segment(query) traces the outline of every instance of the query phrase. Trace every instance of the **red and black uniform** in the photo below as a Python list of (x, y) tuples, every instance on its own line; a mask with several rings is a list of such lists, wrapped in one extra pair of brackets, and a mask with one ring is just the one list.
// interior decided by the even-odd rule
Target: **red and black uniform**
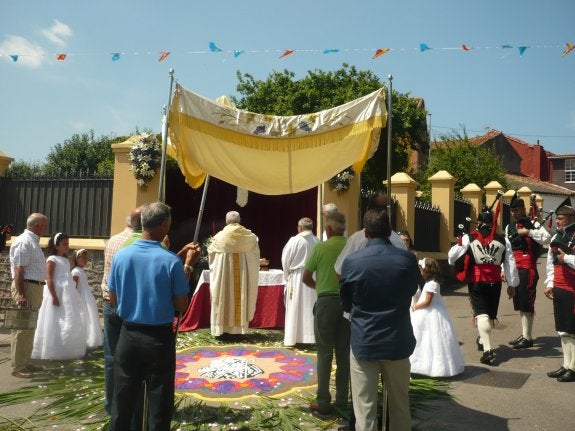
[(502, 235), (491, 232), (491, 227), (485, 226), (476, 231), (470, 233), (470, 243), (467, 252), (468, 267), (466, 272), (470, 299), (474, 315), (487, 314), (491, 320), (496, 319), (499, 305), (502, 284), (501, 271), (501, 264), (504, 260), (506, 250), (505, 239)]
[[(564, 332), (570, 334), (575, 334), (575, 269), (565, 263), (561, 264), (557, 259), (553, 259), (553, 288), (555, 324), (557, 332)], [(550, 252), (552, 256), (559, 246), (567, 254), (571, 255), (575, 254), (575, 223), (566, 228), (564, 232), (558, 232), (553, 238), (550, 245)]]
[(541, 245), (531, 237), (518, 235), (518, 229), (525, 228), (532, 230), (534, 227), (530, 220), (525, 219), (512, 223), (507, 226), (506, 233), (512, 248), (519, 276), (519, 282), (513, 298), (514, 310), (523, 312), (534, 313), (534, 305), (536, 297), (536, 288), (539, 277), (537, 269), (537, 259), (541, 252)]

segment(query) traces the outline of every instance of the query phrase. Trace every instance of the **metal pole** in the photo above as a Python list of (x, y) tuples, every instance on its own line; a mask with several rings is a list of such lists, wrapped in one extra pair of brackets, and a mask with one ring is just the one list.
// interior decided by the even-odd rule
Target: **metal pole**
[(387, 132), (387, 198), (387, 204), (388, 214), (391, 221), (392, 200), (391, 187), (391, 174), (392, 152), (392, 83), (393, 77), (390, 73), (388, 76), (388, 88), (387, 113), (388, 117)]
[(199, 235), (200, 228), (206, 201), (207, 193), (210, 177), (211, 176), (207, 175), (206, 176), (204, 183), (203, 191), (201, 201), (200, 208), (198, 214), (195, 230), (193, 240), (193, 242), (197, 242)]
[(321, 243), (322, 240), (323, 242), (323, 231), (324, 227), (323, 218), (324, 193), (324, 184), (326, 183), (321, 183), (318, 187), (319, 196), (320, 214), (319, 222), (318, 237)]
[(428, 113), (429, 120), (429, 124), (428, 143), (428, 162), (430, 157), (431, 151), (431, 144), (432, 140), (431, 133), (432, 135), (431, 117), (432, 113)]
[(162, 153), (160, 171), (160, 177), (158, 195), (158, 201), (165, 202), (165, 168), (166, 160), (167, 138), (169, 118), (169, 113), (171, 106), (172, 93), (174, 80), (174, 70), (172, 67), (169, 71), (170, 77), (170, 86), (168, 102), (167, 106), (164, 107), (164, 114), (165, 120), (162, 129)]

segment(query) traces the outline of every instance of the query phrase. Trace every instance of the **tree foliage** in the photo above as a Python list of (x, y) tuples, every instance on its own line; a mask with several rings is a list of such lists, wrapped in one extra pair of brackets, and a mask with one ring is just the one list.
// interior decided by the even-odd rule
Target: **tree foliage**
[(458, 134), (444, 135), (439, 138), (438, 145), (433, 148), (427, 168), (419, 179), (424, 193), (429, 193), (430, 189), (428, 178), (441, 170), (447, 171), (456, 179), (455, 190), (459, 190), (469, 184), (474, 183), (482, 188), (491, 181), (498, 181), (502, 186), (506, 186), (506, 171), (499, 156), (486, 147), (472, 144), (464, 131), (463, 136)]
[(112, 144), (124, 141), (127, 137), (103, 136), (96, 138), (92, 129), (89, 133), (75, 134), (70, 138), (65, 140), (63, 144), (56, 144), (48, 154), (45, 169), (47, 175), (88, 175), (113, 176), (113, 172), (114, 156), (111, 147)]
[(92, 129), (89, 133), (75, 134), (70, 138), (52, 147), (46, 158), (45, 163), (29, 163), (22, 161), (13, 162), (9, 167), (8, 175), (14, 178), (53, 177), (80, 177), (84, 176), (113, 177), (114, 161), (114, 155), (110, 145), (127, 140), (124, 136), (117, 137), (114, 135), (95, 137)]
[[(368, 94), (385, 86), (372, 71), (359, 71), (354, 67), (344, 63), (339, 70), (326, 72), (321, 70), (308, 71), (307, 75), (299, 80), (295, 80), (295, 74), (287, 70), (281, 72), (273, 71), (266, 80), (257, 80), (251, 75), (237, 72), (238, 81), (237, 90), (241, 97), (231, 97), (238, 108), (263, 114), (282, 115), (298, 115), (315, 112), (337, 106)], [(393, 108), (393, 117), (392, 122), (393, 138), (392, 172), (406, 171), (411, 151), (427, 145), (427, 133), (425, 123), (426, 113), (417, 100), (410, 98), (408, 94), (401, 94), (394, 91), (392, 95)], [(373, 158), (369, 160), (362, 173), (362, 191), (380, 189), (382, 180), (386, 178), (387, 168), (387, 130), (382, 129), (379, 147)]]

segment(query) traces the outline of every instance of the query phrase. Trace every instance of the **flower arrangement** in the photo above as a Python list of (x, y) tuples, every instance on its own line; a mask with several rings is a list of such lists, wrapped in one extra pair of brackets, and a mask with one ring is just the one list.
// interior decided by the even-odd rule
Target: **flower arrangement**
[(352, 182), (355, 177), (355, 171), (350, 167), (345, 169), (330, 179), (329, 182), (330, 189), (335, 190), (339, 194), (345, 193), (349, 188)]
[(130, 160), (131, 168), (139, 186), (145, 187), (149, 181), (151, 181), (161, 164), (161, 147), (159, 143), (153, 135), (145, 135), (138, 140), (132, 147), (130, 153)]

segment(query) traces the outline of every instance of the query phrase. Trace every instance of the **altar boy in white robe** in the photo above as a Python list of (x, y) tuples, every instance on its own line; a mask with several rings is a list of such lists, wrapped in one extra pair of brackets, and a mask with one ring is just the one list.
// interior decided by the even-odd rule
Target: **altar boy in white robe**
[(260, 260), (260, 253), (257, 236), (248, 229), (240, 225), (240, 214), (236, 211), (231, 211), (226, 214), (226, 226), (214, 236), (208, 248), (210, 276), (211, 312), (211, 334), (218, 337), (224, 333), (235, 334), (245, 334), (255, 313), (258, 290), (258, 283)]
[(284, 346), (293, 346), (297, 343), (315, 343), (313, 313), (313, 307), (317, 297), (316, 291), (307, 287), (302, 280), (305, 262), (310, 251), (319, 240), (313, 233), (313, 221), (306, 217), (299, 220), (297, 226), (298, 234), (290, 238), (284, 247), (282, 253), (282, 265), (286, 286), (284, 293), (285, 311)]

